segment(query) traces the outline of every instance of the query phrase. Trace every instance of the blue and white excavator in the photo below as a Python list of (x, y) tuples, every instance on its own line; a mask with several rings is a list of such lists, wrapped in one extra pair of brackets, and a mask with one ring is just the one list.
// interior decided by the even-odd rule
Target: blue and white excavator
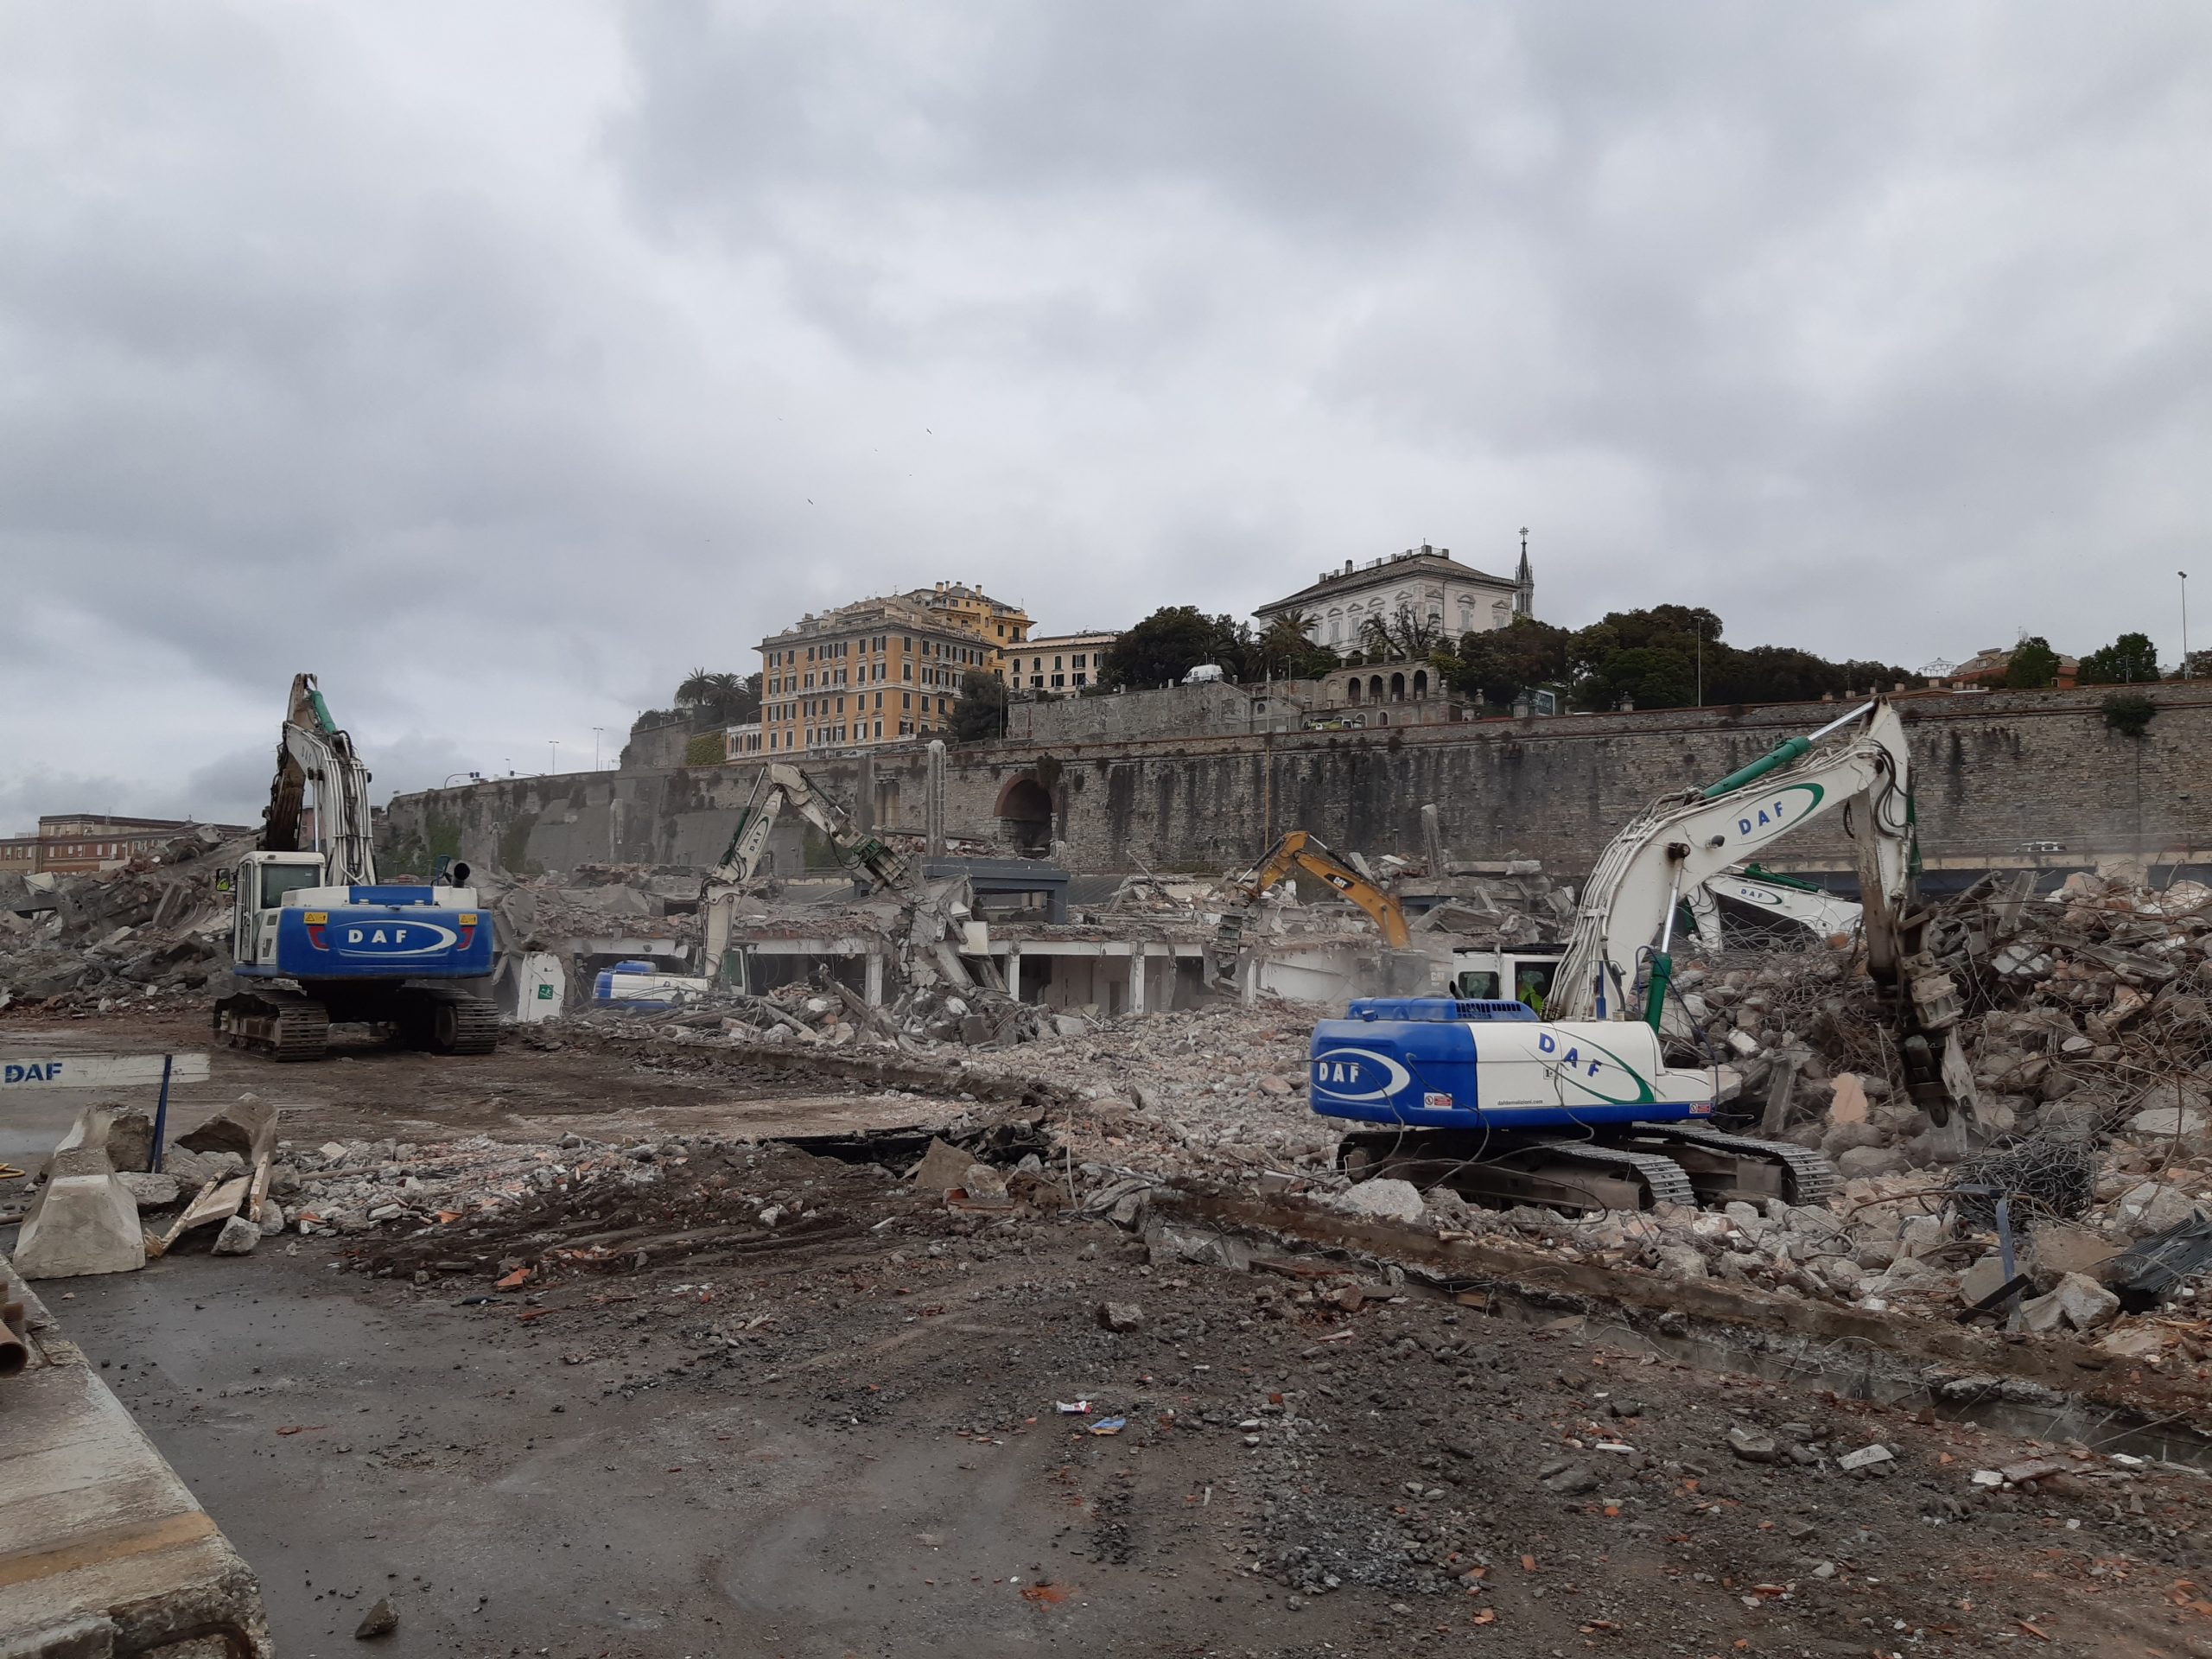
[(214, 1006), (213, 1025), (219, 1039), (289, 1061), (323, 1058), (332, 1023), (365, 1024), (409, 1045), (455, 1055), (489, 1052), (498, 1036), (496, 1007), (461, 988), (492, 973), (494, 950), (493, 918), (480, 907), (465, 863), (453, 866), (450, 885), (379, 885), (374, 864), (367, 772), (346, 733), (335, 725), (311, 674), (295, 677), (258, 846), (232, 871), (234, 988)]
[(1939, 1123), (1948, 1117), (1947, 1072), (1956, 1077), (1955, 988), (1920, 951), (1914, 884), (1916, 855), (1908, 749), (1897, 713), (1879, 699), (1711, 785), (1659, 798), (1603, 853), (1581, 894), (1574, 930), (1551, 976), (1541, 1016), (1521, 1000), (1382, 997), (1353, 1001), (1344, 1019), (1320, 1022), (1310, 1043), (1310, 1102), (1315, 1113), (1357, 1124), (1342, 1145), (1342, 1163), (1358, 1178), (1392, 1174), (1427, 1186), (1440, 1182), (1473, 1198), (1584, 1210), (1766, 1197), (1817, 1203), (1839, 1184), (1832, 1166), (1811, 1150), (1721, 1131), (1712, 1124), (1724, 1093), (1720, 1060), (1662, 1035), (1675, 925), (1688, 894), (1811, 821), (1840, 808), (1859, 874), (1861, 938), (1869, 969), (1896, 1007), (1915, 1096)]

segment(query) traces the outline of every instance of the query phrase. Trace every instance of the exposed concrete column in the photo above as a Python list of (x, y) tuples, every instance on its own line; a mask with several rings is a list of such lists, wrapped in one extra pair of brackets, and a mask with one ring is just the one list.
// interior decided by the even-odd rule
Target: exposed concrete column
[(927, 748), (927, 769), (925, 790), (925, 855), (937, 859), (945, 855), (945, 746), (942, 739), (931, 739)]
[(857, 828), (861, 833), (872, 833), (875, 826), (874, 766), (872, 751), (864, 751), (857, 760), (854, 804), (854, 816)]
[(1006, 957), (1005, 972), (1007, 995), (1013, 1000), (1020, 1001), (1022, 963), (1021, 952), (1017, 948), (1009, 950)]
[(876, 1007), (882, 1006), (883, 1001), (885, 973), (885, 957), (881, 951), (870, 951), (865, 958), (864, 982), (864, 1001), (868, 1007)]
[(1145, 983), (1147, 960), (1142, 944), (1132, 947), (1129, 974), (1129, 1013), (1141, 1014), (1146, 1012), (1146, 987)]

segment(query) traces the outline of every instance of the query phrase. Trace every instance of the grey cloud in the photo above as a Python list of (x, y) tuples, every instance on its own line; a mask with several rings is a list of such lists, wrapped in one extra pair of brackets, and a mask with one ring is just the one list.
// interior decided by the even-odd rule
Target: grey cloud
[(1121, 623), (1167, 601), (1241, 612), (1334, 563), (1430, 538), (1497, 568), (1532, 525), (1542, 613), (1563, 622), (1669, 597), (1714, 604), (1734, 636), (1914, 662), (2031, 628), (2079, 650), (2137, 626), (2177, 646), (2163, 585), (2208, 516), (2208, 243), (2194, 180), (2211, 138), (2201, 9), (1877, 5), (1820, 14), (1738, 4), (805, 7), (700, 3), (422, 12), (340, 7), (19, 10), (0, 34), (0, 583), (16, 626), (0, 676), (0, 804), (89, 791), (128, 810), (257, 810), (289, 675), (315, 669), (387, 785), (585, 753), (696, 663), (748, 671), (758, 639), (808, 608), (955, 575), (1029, 601), (1049, 627)]

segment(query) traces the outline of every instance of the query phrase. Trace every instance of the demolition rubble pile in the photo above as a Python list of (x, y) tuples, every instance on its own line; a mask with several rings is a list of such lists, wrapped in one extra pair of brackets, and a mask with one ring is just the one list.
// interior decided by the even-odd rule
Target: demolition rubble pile
[(1433, 900), (1412, 924), (1414, 936), (1433, 933), (1454, 935), (1491, 948), (1509, 949), (1567, 936), (1574, 923), (1576, 894), (1573, 886), (1548, 879), (1537, 860), (1516, 860), (1507, 862), (1503, 874), (1495, 876), (1453, 874), (1411, 881), (1402, 890)]
[(0, 1007), (40, 1007), (56, 1014), (105, 1008), (131, 999), (193, 994), (228, 964), (231, 914), (227, 897), (216, 890), (214, 873), (234, 866), (250, 843), (219, 842), (211, 829), (178, 836), (160, 850), (106, 871), (0, 874)]
[(520, 878), (499, 870), (475, 870), (470, 878), (486, 906), (498, 916), (503, 949), (550, 949), (568, 939), (615, 936), (671, 939), (689, 936), (702, 891), (699, 875), (681, 867), (583, 864), (569, 872)]

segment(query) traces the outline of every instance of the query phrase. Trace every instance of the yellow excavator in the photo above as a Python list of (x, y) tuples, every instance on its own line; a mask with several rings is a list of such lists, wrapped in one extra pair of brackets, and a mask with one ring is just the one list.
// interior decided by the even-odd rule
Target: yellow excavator
[(1216, 982), (1234, 984), (1243, 953), (1244, 933), (1264, 893), (1285, 878), (1303, 872), (1327, 884), (1368, 913), (1391, 949), (1405, 949), (1409, 944), (1409, 931), (1399, 899), (1342, 860), (1318, 839), (1301, 829), (1286, 832), (1255, 867), (1229, 880), (1232, 899), (1226, 907), (1211, 952), (1211, 968)]

